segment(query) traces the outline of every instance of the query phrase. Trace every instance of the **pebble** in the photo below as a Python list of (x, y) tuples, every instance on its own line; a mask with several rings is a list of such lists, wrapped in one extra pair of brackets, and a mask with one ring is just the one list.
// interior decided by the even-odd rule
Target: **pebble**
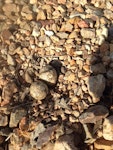
[(72, 32), (73, 26), (72, 24), (71, 26), (71, 24), (67, 22), (68, 23), (63, 23), (60, 30), (62, 32)]
[(3, 30), (1, 34), (3, 41), (9, 40), (9, 38), (10, 38), (12, 34), (9, 30), (5, 29), (6, 30)]
[(36, 20), (38, 21), (39, 20), (46, 20), (46, 15), (44, 11), (44, 10), (41, 9), (40, 11), (39, 9)]
[(113, 79), (113, 70), (111, 69), (110, 68), (107, 72), (107, 78), (109, 79)]
[(89, 107), (86, 111), (81, 114), (79, 118), (79, 121), (84, 124), (85, 123), (95, 123), (100, 120), (108, 116), (109, 115), (109, 111), (108, 110), (105, 106), (99, 105), (96, 105)]
[(99, 64), (91, 65), (90, 69), (92, 73), (97, 74), (106, 73), (106, 69), (104, 65), (101, 63), (97, 63)]
[(81, 29), (80, 33), (81, 31), (81, 36), (84, 38), (89, 38), (90, 39), (95, 38), (95, 29), (85, 28)]
[(108, 140), (113, 141), (113, 115), (110, 116), (104, 119), (103, 126), (103, 136), (105, 140)]
[(88, 80), (87, 84), (89, 93), (92, 97), (93, 103), (95, 103), (99, 101), (100, 101), (100, 97), (101, 97), (105, 88), (105, 77), (101, 74), (96, 75), (98, 76), (90, 76), (88, 79)]
[(27, 113), (28, 112), (24, 109), (22, 108), (18, 108), (20, 109), (17, 109), (13, 112), (11, 112), (10, 117), (9, 127), (13, 128), (11, 127), (17, 127), (17, 126), (20, 121)]
[(48, 84), (51, 85), (55, 85), (57, 80), (57, 73), (55, 69), (50, 65), (45, 65), (47, 66), (42, 67), (39, 72), (39, 78), (44, 81)]
[(8, 54), (7, 57), (7, 61), (8, 65), (10, 65), (15, 66), (16, 64), (16, 63), (12, 56)]
[(37, 82), (33, 82), (30, 87), (30, 94), (34, 99), (39, 101), (45, 99), (48, 93), (48, 89), (47, 85), (43, 82), (39, 80)]
[(64, 32), (58, 32), (56, 35), (61, 39), (67, 39), (68, 38), (68, 34)]
[(96, 149), (103, 150), (101, 149), (106, 150), (112, 150), (113, 148), (113, 141), (109, 141), (104, 139), (105, 138), (101, 138), (97, 139), (94, 143), (94, 146)]
[(0, 114), (0, 126), (7, 126), (8, 124), (8, 116), (3, 114)]

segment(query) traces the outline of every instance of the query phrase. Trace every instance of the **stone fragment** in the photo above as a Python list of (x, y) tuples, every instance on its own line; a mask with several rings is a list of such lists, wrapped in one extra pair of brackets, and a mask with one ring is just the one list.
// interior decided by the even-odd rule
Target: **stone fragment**
[(3, 114), (0, 114), (0, 126), (7, 126), (8, 122), (8, 116)]
[(94, 148), (102, 150), (112, 150), (113, 148), (113, 141), (109, 141), (104, 139), (105, 138), (101, 138), (97, 139), (94, 143)]
[[(2, 99), (7, 101), (11, 100), (12, 97), (14, 93), (16, 93), (18, 90), (18, 88), (16, 84), (14, 84), (16, 83), (12, 81), (12, 82), (7, 83), (3, 88), (2, 95)], [(9, 91), (9, 89), (10, 89), (10, 90)]]
[(30, 0), (30, 4), (37, 4), (37, 0)]
[(34, 27), (32, 32), (32, 36), (37, 37), (40, 35), (40, 32), (38, 28), (36, 27)]
[(93, 103), (95, 103), (99, 101), (101, 96), (102, 96), (103, 93), (105, 88), (105, 77), (103, 75), (99, 74), (95, 76), (91, 76), (88, 78), (88, 82), (85, 84), (87, 84), (89, 93), (92, 97)]
[(39, 101), (45, 98), (46, 98), (46, 97), (48, 93), (48, 89), (47, 85), (43, 82), (39, 80), (37, 82), (33, 82), (30, 87), (30, 94), (35, 100), (39, 100)]
[(81, 29), (80, 33), (81, 31), (81, 36), (84, 38), (89, 38), (90, 39), (95, 38), (95, 29), (85, 28)]
[(46, 20), (46, 15), (44, 11), (45, 10), (39, 10), (37, 16), (37, 20)]
[(108, 140), (113, 141), (113, 115), (110, 116), (106, 118), (105, 119), (103, 123), (103, 135), (104, 139)]
[(19, 10), (16, 4), (12, 3), (13, 4), (4, 4), (3, 8), (2, 8), (5, 13), (11, 12), (9, 13), (14, 12), (18, 12)]
[(33, 19), (33, 15), (32, 11), (31, 11), (29, 6), (28, 5), (24, 5), (22, 8), (21, 13), (22, 16), (24, 17), (28, 20), (32, 20)]
[(1, 34), (3, 41), (9, 40), (9, 38), (10, 38), (12, 34), (9, 30), (5, 29), (6, 30), (3, 30)]
[(10, 117), (9, 127), (17, 127), (17, 126), (20, 121), (27, 113), (28, 112), (24, 109), (22, 108), (18, 108), (20, 109), (17, 109), (13, 112), (11, 112)]
[(107, 72), (107, 78), (109, 79), (113, 79), (113, 70), (111, 69), (110, 68)]
[(55, 143), (53, 150), (66, 150), (64, 149), (69, 150), (77, 150), (79, 149), (75, 146), (74, 142), (75, 144), (76, 141), (79, 143), (81, 141), (77, 141), (77, 140), (80, 140), (79, 138), (75, 138), (77, 139), (75, 140), (73, 135), (71, 134), (67, 135), (64, 135), (59, 138)]
[(16, 64), (16, 63), (12, 56), (8, 54), (7, 57), (7, 61), (8, 65), (10, 65), (15, 66)]
[(106, 69), (104, 65), (101, 63), (97, 63), (99, 64), (91, 65), (90, 69), (92, 73), (98, 74), (101, 73), (106, 73)]
[(68, 34), (64, 32), (59, 32), (56, 34), (59, 38), (63, 39), (67, 39), (68, 38)]
[(95, 123), (100, 120), (106, 117), (107, 115), (108, 117), (109, 112), (107, 108), (105, 106), (99, 105), (95, 105), (90, 107), (88, 109), (80, 115), (79, 120), (81, 123)]
[(65, 4), (66, 2), (66, 0), (58, 0), (58, 3), (61, 4)]
[(39, 77), (40, 79), (45, 81), (46, 82), (50, 85), (52, 85), (56, 84), (57, 78), (57, 73), (55, 69), (50, 65), (45, 65), (47, 66), (42, 67), (39, 72)]
[(73, 26), (72, 24), (71, 26), (71, 24), (67, 22), (68, 23), (63, 23), (60, 30), (62, 32), (72, 32)]

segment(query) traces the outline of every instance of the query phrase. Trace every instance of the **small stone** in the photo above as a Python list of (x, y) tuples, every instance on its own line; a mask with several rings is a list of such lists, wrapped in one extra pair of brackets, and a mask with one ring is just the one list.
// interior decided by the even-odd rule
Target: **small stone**
[(86, 111), (81, 114), (79, 118), (79, 121), (84, 124), (85, 123), (95, 123), (100, 120), (108, 116), (109, 115), (109, 111), (105, 106), (99, 105), (95, 105), (90, 107), (86, 110)]
[(103, 135), (104, 139), (108, 140), (113, 141), (113, 115), (110, 116), (106, 118), (105, 119), (103, 123)]
[(49, 36), (49, 37), (54, 35), (54, 32), (49, 30), (48, 31), (46, 30), (44, 31), (47, 36)]
[(71, 26), (71, 24), (67, 22), (68, 23), (63, 23), (60, 30), (62, 32), (72, 32), (73, 26), (72, 24)]
[(78, 22), (78, 26), (81, 28), (88, 28), (89, 26), (87, 22), (83, 20), (82, 20)]
[(90, 69), (92, 73), (98, 74), (101, 73), (106, 73), (106, 69), (102, 63), (97, 63), (99, 64), (91, 65)]
[(16, 63), (12, 56), (8, 54), (7, 57), (7, 61), (8, 65), (10, 65), (15, 66), (16, 64)]
[(3, 41), (9, 40), (10, 36), (11, 38), (12, 33), (8, 30), (4, 29), (6, 30), (3, 30), (1, 34)]
[(93, 103), (95, 103), (99, 101), (101, 96), (102, 96), (103, 92), (105, 88), (105, 77), (103, 75), (99, 74), (96, 76), (90, 76), (87, 83), (89, 93), (92, 97)]
[(30, 4), (37, 4), (37, 0), (30, 0)]
[(67, 80), (69, 82), (73, 82), (75, 79), (75, 74), (71, 72), (67, 72), (65, 75), (65, 80)]
[(66, 0), (58, 0), (58, 3), (61, 4), (65, 4), (66, 2)]
[(37, 16), (37, 20), (46, 20), (46, 15), (44, 11), (45, 10), (39, 10)]
[(94, 143), (94, 148), (102, 150), (112, 150), (113, 148), (113, 141), (109, 141), (104, 139), (105, 138), (101, 138), (97, 139)]
[[(14, 84), (16, 83), (12, 81), (12, 82), (7, 83), (3, 88), (2, 94), (2, 98), (3, 100), (7, 100), (7, 101), (11, 100), (12, 97), (14, 93), (16, 93), (18, 90), (18, 88), (16, 84)], [(9, 91), (9, 89), (10, 89), (10, 90)]]
[(110, 44), (110, 52), (113, 52), (113, 44)]
[(17, 109), (16, 108), (15, 112), (11, 112), (10, 117), (9, 127), (17, 127), (17, 126), (20, 121), (27, 113), (27, 111), (25, 109), (21, 108)]
[(68, 38), (68, 34), (64, 32), (59, 32), (56, 34), (59, 38), (63, 39), (67, 39)]
[(48, 93), (48, 89), (47, 85), (43, 82), (39, 80), (37, 82), (33, 82), (30, 87), (30, 94), (34, 99), (39, 101), (45, 99)]
[(39, 29), (35, 27), (34, 29), (33, 27), (32, 36), (37, 37), (41, 34), (40, 33)]
[(45, 65), (47, 66), (42, 67), (39, 72), (39, 77), (40, 79), (45, 81), (46, 82), (50, 85), (52, 85), (56, 84), (57, 78), (57, 73), (55, 69), (50, 65)]
[(95, 38), (95, 30), (94, 29), (86, 28), (88, 29), (84, 28), (82, 29), (81, 29), (80, 33), (81, 31), (81, 36), (84, 38), (89, 38), (90, 39)]
[(113, 79), (113, 70), (111, 69), (110, 68), (107, 72), (107, 78), (109, 79)]
[(1, 114), (0, 115), (0, 126), (7, 126), (8, 124), (8, 116)]

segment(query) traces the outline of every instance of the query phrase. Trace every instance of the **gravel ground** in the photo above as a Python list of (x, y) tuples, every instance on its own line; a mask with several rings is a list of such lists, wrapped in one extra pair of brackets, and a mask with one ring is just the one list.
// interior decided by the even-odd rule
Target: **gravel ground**
[(0, 0), (0, 83), (0, 150), (73, 150), (113, 150), (113, 0), (18, 0)]

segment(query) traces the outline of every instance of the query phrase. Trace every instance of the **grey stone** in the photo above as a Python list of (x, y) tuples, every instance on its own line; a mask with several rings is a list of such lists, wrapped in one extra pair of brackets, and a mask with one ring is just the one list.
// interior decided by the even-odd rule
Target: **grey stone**
[(92, 64), (90, 69), (92, 73), (96, 73), (97, 74), (102, 73), (106, 73), (106, 69), (104, 65), (102, 63), (98, 63), (98, 64), (93, 65)]
[(17, 127), (17, 126), (19, 122), (27, 113), (27, 111), (25, 109), (21, 108), (17, 109), (15, 112), (11, 112), (10, 117), (9, 127)]
[(109, 112), (107, 108), (105, 106), (99, 105), (95, 105), (90, 107), (87, 109), (87, 110), (80, 115), (79, 120), (81, 123), (95, 123), (101, 119), (106, 117), (107, 115), (108, 117)]
[(103, 92), (105, 88), (105, 77), (103, 75), (99, 74), (95, 76), (90, 76), (87, 83), (89, 93), (92, 97), (92, 98), (93, 103), (95, 103), (99, 101), (101, 96), (102, 96)]

